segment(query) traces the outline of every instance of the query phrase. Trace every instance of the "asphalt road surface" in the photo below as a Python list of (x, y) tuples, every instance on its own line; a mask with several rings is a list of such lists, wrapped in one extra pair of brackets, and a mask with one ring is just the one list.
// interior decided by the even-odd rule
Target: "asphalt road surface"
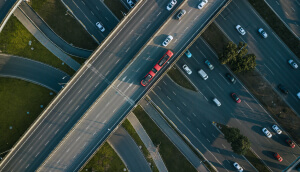
[[(68, 7), (76, 17), (84, 26), (87, 31), (100, 43), (104, 40), (104, 39), (118, 23), (119, 22), (118, 20), (114, 15), (105, 5), (102, 1), (98, 0), (63, 0), (64, 4)], [(102, 23), (105, 29), (106, 30), (102, 33), (96, 25), (97, 21), (98, 22)]]
[[(300, 61), (277, 36), (273, 31), (257, 14), (246, 0), (233, 0), (231, 4), (226, 8), (216, 20), (217, 23), (227, 35), (231, 39), (236, 43), (241, 41), (248, 43), (248, 53), (252, 53), (256, 55), (257, 59), (256, 61), (258, 70), (278, 93), (296, 113), (300, 116), (300, 107), (299, 105), (300, 101), (296, 95), (300, 90), (300, 74), (299, 69), (293, 69), (287, 61), (292, 58), (300, 66)], [(285, 96), (279, 91), (277, 87), (280, 84), (284, 85), (289, 91), (289, 95)], [(245, 28), (246, 34), (243, 36), (239, 34), (235, 27), (238, 24)], [(268, 36), (265, 40), (258, 32), (258, 28), (262, 28), (267, 32)]]
[(62, 86), (57, 83), (65, 83), (70, 79), (69, 75), (62, 71), (58, 69), (43, 63), (25, 58), (10, 55), (0, 54), (0, 65), (1, 63), (0, 72), (0, 76), (5, 77), (17, 78), (23, 80), (37, 84), (47, 88), (56, 92), (58, 92), (61, 90)]
[(290, 29), (298, 38), (299, 40), (300, 32), (300, 1), (298, 0), (265, 0), (273, 10), (279, 17)]
[[(232, 84), (225, 78), (225, 74), (229, 72), (224, 66), (219, 63), (217, 57), (201, 39), (198, 39), (194, 45), (190, 49), (193, 56), (190, 60), (183, 56), (176, 64), (181, 68), (182, 64), (187, 64), (191, 69), (193, 73), (187, 76), (199, 90), (197, 94), (186, 91), (183, 91), (173, 84), (168, 78), (164, 78), (154, 89), (154, 94), (150, 94), (151, 99), (162, 109), (169, 114), (169, 118), (174, 122), (176, 126), (181, 127), (184, 133), (198, 148), (220, 171), (229, 170), (234, 170), (232, 164), (235, 160), (242, 165), (245, 170), (254, 171), (245, 160), (228, 149), (225, 142), (219, 135), (212, 125), (213, 121), (239, 128), (242, 134), (248, 137), (251, 142), (251, 147), (268, 166), (273, 171), (281, 171), (291, 164), (300, 154), (300, 150), (298, 146), (293, 149), (288, 146), (285, 141), (288, 137), (284, 131), (281, 135), (275, 134), (271, 126), (276, 123), (240, 82)], [(202, 69), (207, 73), (209, 77), (205, 82), (196, 71)], [(242, 101), (239, 105), (230, 97), (233, 92), (238, 94)], [(268, 139), (261, 130), (265, 126), (273, 135), (272, 139)], [(273, 152), (277, 152), (283, 157), (283, 161), (279, 163), (273, 156)], [(207, 59), (216, 67), (212, 71), (203, 63)], [(219, 108), (211, 101), (215, 96), (222, 104)]]
[(129, 171), (136, 172), (144, 171), (145, 172), (151, 172), (150, 166), (144, 156), (139, 147), (124, 128), (123, 127), (119, 127), (112, 135), (108, 140), (108, 142), (114, 149), (118, 154), (125, 164)]
[[(115, 78), (125, 66), (135, 55), (166, 19), (171, 14), (165, 8), (167, 3), (162, 0), (158, 1), (154, 0), (149, 0), (144, 2), (137, 8), (133, 10), (131, 14), (127, 15), (127, 19), (120, 25), (118, 30), (111, 36), (111, 39), (103, 43), (94, 53), (88, 62), (89, 64), (82, 67), (79, 71), (46, 109), (38, 120), (33, 124), (31, 128), (22, 138), (10, 153), (1, 161), (0, 168), (1, 171), (35, 171), (53, 150), (62, 139), (78, 121), (87, 110), (103, 91)], [(116, 120), (108, 107), (108, 113), (106, 115), (100, 114), (99, 118), (91, 118), (86, 123), (85, 127), (92, 125), (91, 130), (98, 132), (94, 139), (106, 138), (107, 129)], [(80, 132), (81, 136), (77, 135), (71, 143), (78, 143), (77, 146), (81, 148), (84, 144), (78, 144), (87, 141), (89, 147), (83, 147), (90, 153), (94, 151), (91, 147), (99, 147), (94, 143), (98, 140), (93, 140), (83, 139), (83, 137), (92, 136), (87, 133), (79, 130), (74, 130)], [(79, 168), (76, 166), (86, 161), (89, 156), (84, 157), (79, 156), (65, 164), (74, 163), (75, 165), (71, 168)], [(73, 153), (64, 151), (61, 157), (72, 156), (78, 152)], [(100, 109), (97, 114), (106, 109)], [(105, 121), (110, 118), (110, 123)], [(63, 165), (62, 162), (56, 165)], [(105, 127), (103, 131), (103, 123)], [(88, 152), (80, 152), (85, 154)]]
[[(142, 87), (140, 84), (142, 77), (148, 72), (167, 50), (160, 45), (168, 34), (174, 35), (174, 40), (168, 45), (168, 49), (172, 49), (175, 53), (180, 53), (185, 46), (200, 29), (204, 27), (205, 23), (211, 16), (218, 9), (225, 3), (221, 0), (211, 1), (206, 8), (200, 11), (196, 7), (199, 2), (195, 0), (188, 3), (184, 4), (183, 8), (185, 8), (187, 12), (185, 19), (180, 21), (172, 19), (151, 39), (149, 43), (120, 75), (106, 92), (96, 102), (88, 111), (85, 115), (62, 142), (51, 154), (45, 161), (39, 170), (44, 171), (54, 170), (61, 171), (61, 170), (74, 171), (79, 169), (96, 149), (119, 123), (126, 115), (135, 104), (144, 94), (148, 87)], [(163, 3), (150, 1), (145, 1), (145, 5), (150, 5), (147, 11), (157, 16), (163, 14), (170, 14), (165, 8), (168, 3)], [(90, 70), (97, 72), (95, 66), (90, 66)], [(160, 8), (162, 9), (158, 13), (152, 11)], [(138, 37), (133, 39), (142, 39)], [(147, 20), (142, 18), (141, 21)], [(127, 51), (127, 47), (123, 49)]]

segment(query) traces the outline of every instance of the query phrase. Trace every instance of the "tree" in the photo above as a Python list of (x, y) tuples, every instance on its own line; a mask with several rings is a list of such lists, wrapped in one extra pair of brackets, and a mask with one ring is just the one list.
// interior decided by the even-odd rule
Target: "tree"
[(231, 143), (238, 139), (240, 136), (240, 130), (237, 128), (235, 128), (227, 127), (224, 132), (225, 138), (229, 143)]
[(237, 45), (232, 42), (229, 42), (224, 49), (223, 53), (221, 54), (220, 59), (221, 64), (227, 64), (229, 62), (233, 60), (234, 62), (235, 60), (235, 59), (238, 53), (237, 50)]
[(231, 143), (232, 150), (236, 153), (241, 155), (245, 155), (250, 147), (251, 145), (250, 141), (249, 140), (246, 136), (240, 135), (235, 141)]
[(243, 57), (244, 56), (237, 56), (236, 61), (232, 64), (232, 68), (233, 72), (238, 73), (240, 72), (253, 70), (256, 66), (256, 56), (253, 54), (249, 54)]

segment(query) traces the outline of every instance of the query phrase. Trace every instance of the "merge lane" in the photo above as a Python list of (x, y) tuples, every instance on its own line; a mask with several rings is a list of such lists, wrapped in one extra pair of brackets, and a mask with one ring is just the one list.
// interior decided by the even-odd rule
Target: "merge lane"
[[(91, 60), (89, 65), (83, 68), (68, 84), (53, 103), (52, 105), (48, 106), (48, 110), (44, 112), (43, 121), (34, 126), (33, 130), (29, 132), (15, 150), (10, 153), (1, 163), (1, 171), (20, 171), (20, 169), (25, 169), (25, 171), (32, 171), (36, 170), (49, 154), (73, 126), (92, 104), (103, 91), (131, 59), (134, 55), (154, 32), (160, 24), (164, 22), (170, 13), (165, 10), (165, 2), (148, 1), (132, 12), (133, 16), (129, 15), (126, 17), (132, 17), (122, 27), (121, 25), (119, 32), (100, 49), (96, 50), (94, 55)], [(143, 33), (135, 43), (137, 44), (131, 44), (131, 38), (136, 37), (134, 33), (143, 31)], [(123, 49), (118, 38), (122, 38), (123, 44), (131, 47), (127, 51)], [(146, 29), (145, 23), (152, 22), (154, 22), (152, 26)], [(109, 59), (104, 55), (108, 53), (111, 55)], [(153, 8), (153, 12), (143, 9), (149, 9)], [(141, 23), (141, 15), (145, 19)], [(160, 11), (165, 11), (158, 15)], [(130, 29), (133, 31), (126, 32)], [(155, 5), (159, 3), (159, 6)]]

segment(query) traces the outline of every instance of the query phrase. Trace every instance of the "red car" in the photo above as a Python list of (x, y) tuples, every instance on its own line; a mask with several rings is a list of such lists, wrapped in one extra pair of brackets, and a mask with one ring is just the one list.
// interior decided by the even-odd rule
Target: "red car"
[(173, 52), (169, 50), (163, 55), (163, 56), (156, 64), (146, 76), (142, 79), (141, 84), (143, 86), (149, 85), (147, 84), (150, 83), (150, 82), (154, 77), (159, 70), (164, 66), (173, 55)]
[(236, 93), (232, 93), (231, 95), (234, 100), (238, 103), (241, 103), (241, 99), (238, 97)]
[(295, 146), (294, 142), (292, 140), (288, 139), (286, 141), (292, 149), (293, 148), (295, 147)]
[(282, 158), (278, 153), (274, 153), (274, 157), (280, 162), (282, 162), (283, 159)]

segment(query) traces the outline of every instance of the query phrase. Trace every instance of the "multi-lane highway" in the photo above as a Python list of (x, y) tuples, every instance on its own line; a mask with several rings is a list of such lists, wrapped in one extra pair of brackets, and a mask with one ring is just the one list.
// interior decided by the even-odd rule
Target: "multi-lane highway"
[[(298, 146), (293, 149), (289, 147), (285, 141), (288, 137), (284, 131), (280, 136), (272, 130), (271, 126), (276, 123), (241, 83), (231, 84), (225, 76), (229, 71), (219, 63), (217, 57), (205, 43), (200, 39), (189, 49), (194, 56), (190, 59), (183, 57), (176, 64), (181, 68), (183, 64), (187, 64), (191, 69), (193, 73), (190, 75), (186, 75), (198, 89), (199, 93), (194, 93), (178, 87), (168, 78), (163, 78), (160, 82), (149, 95), (151, 98), (175, 124), (191, 141), (219, 171), (230, 170), (234, 170), (233, 162), (238, 162), (248, 171), (253, 171), (252, 167), (241, 157), (231, 152), (228, 148), (225, 140), (219, 138), (219, 133), (212, 125), (212, 120), (220, 123), (239, 128), (242, 134), (246, 136), (250, 139), (252, 148), (258, 155), (268, 166), (273, 171), (283, 170), (293, 162), (300, 154), (300, 150)], [(269, 140), (261, 131), (263, 127), (267, 128), (273, 133), (273, 137)], [(209, 78), (204, 81), (196, 71), (202, 69), (207, 73)], [(238, 94), (242, 101), (239, 105), (230, 97), (233, 92)], [(283, 157), (283, 161), (279, 163), (273, 156), (273, 152), (277, 152)], [(216, 67), (211, 71), (203, 62), (207, 59)], [(222, 105), (218, 108), (211, 99), (218, 97)]]
[[(183, 20), (179, 21), (174, 19), (169, 20), (160, 31), (156, 33), (149, 43), (138, 55), (135, 59), (119, 76), (111, 86), (89, 110), (81, 121), (73, 129), (57, 148), (50, 155), (38, 170), (47, 171), (56, 169), (70, 171), (76, 171), (84, 164), (89, 157), (126, 115), (135, 104), (144, 94), (148, 87), (142, 87), (139, 82), (162, 56), (168, 50), (161, 45), (168, 34), (173, 35), (174, 38), (167, 48), (173, 50), (175, 54), (174, 59), (184, 48), (193, 37), (205, 26), (206, 22), (226, 2), (221, 0), (212, 1), (205, 8), (200, 11), (197, 9), (198, 1), (194, 0), (186, 3), (182, 6), (187, 12)], [(163, 11), (151, 14), (159, 15), (169, 13), (165, 8), (167, 4), (162, 5), (155, 2), (148, 5), (152, 5), (148, 11), (152, 11), (156, 8), (161, 7)], [(92, 65), (88, 65), (90, 70), (97, 73), (97, 69)], [(141, 21), (146, 20), (142, 18)], [(137, 37), (134, 39), (141, 39)], [(145, 4), (149, 3), (148, 0)], [(63, 152), (68, 152), (67, 154)]]
[[(158, 1), (150, 0), (142, 3), (136, 7), (118, 27), (118, 28), (94, 53), (87, 62), (88, 64), (81, 68), (60, 94), (54, 99), (37, 120), (0, 164), (1, 171), (32, 171), (38, 168), (43, 161), (47, 158), (49, 154), (68, 132), (102, 92), (120, 72), (154, 33), (157, 29), (167, 18), (171, 13), (165, 9), (167, 3), (162, 0)], [(105, 121), (105, 119), (114, 116), (111, 112), (105, 115), (101, 114), (100, 118), (91, 118), (86, 126), (91, 125), (96, 126), (89, 128), (99, 132), (97, 135), (100, 139), (107, 132), (103, 130), (97, 130), (102, 128), (101, 124), (105, 124), (105, 127), (111, 126), (110, 123), (114, 123), (116, 119), (112, 117), (111, 121)], [(78, 157), (77, 161), (70, 161), (66, 164), (72, 162), (77, 164), (72, 168), (78, 168), (79, 161), (80, 162), (85, 162), (87, 158)], [(76, 139), (71, 142), (75, 143), (81, 141), (91, 142), (91, 140), (82, 140), (82, 138), (76, 136)], [(67, 152), (61, 152), (65, 155), (75, 155)], [(82, 134), (87, 134), (87, 132), (81, 132), (74, 129)], [(89, 146), (94, 147), (93, 142)]]
[[(119, 21), (114, 15), (106, 6), (103, 1), (97, 0), (74, 0), (70, 1), (68, 0), (63, 0), (62, 2), (66, 5), (68, 9), (72, 11), (72, 12), (85, 28), (99, 43), (103, 41), (104, 39), (110, 32), (118, 23)], [(105, 29), (104, 33), (103, 31), (102, 33), (99, 28), (96, 25), (97, 22), (101, 22)]]
[[(254, 53), (257, 57), (256, 61), (258, 70), (271, 84), (274, 90), (278, 91), (278, 94), (295, 110), (298, 115), (300, 115), (300, 107), (299, 105), (300, 101), (296, 95), (300, 90), (300, 74), (299, 69), (293, 69), (287, 61), (292, 58), (300, 66), (300, 62), (296, 55), (291, 52), (288, 48), (278, 37), (273, 31), (257, 14), (246, 0), (233, 0), (231, 4), (226, 8), (216, 20), (217, 23), (227, 35), (231, 39), (236, 43), (242, 41), (248, 44), (249, 53)], [(279, 91), (277, 87), (280, 84), (284, 85), (289, 91), (289, 95), (285, 96)], [(240, 35), (234, 27), (239, 24), (244, 28), (246, 32), (245, 36)], [(258, 28), (262, 28), (267, 32), (268, 36), (265, 40), (258, 32)]]

